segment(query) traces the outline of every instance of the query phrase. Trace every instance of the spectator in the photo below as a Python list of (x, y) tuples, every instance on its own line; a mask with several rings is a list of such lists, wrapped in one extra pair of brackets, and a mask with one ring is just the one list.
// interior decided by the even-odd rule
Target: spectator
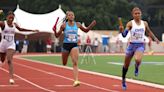
[(91, 39), (88, 35), (86, 41), (85, 51), (83, 52), (92, 52)]
[(117, 48), (120, 48), (118, 49), (119, 51), (117, 52), (122, 53), (124, 51), (123, 48), (123, 44), (122, 40), (118, 38), (116, 42)]
[(18, 40), (15, 41), (16, 47), (16, 53), (20, 53), (21, 52), (20, 47), (20, 41)]
[(29, 42), (28, 40), (24, 40), (23, 43), (23, 47), (21, 53), (27, 53)]
[(46, 42), (47, 46), (46, 44), (47, 49), (47, 53), (51, 53), (51, 49), (52, 45), (51, 47), (52, 43), (51, 38), (49, 37)]
[(103, 52), (108, 52), (109, 50), (109, 37), (105, 36), (101, 38), (103, 39), (102, 40)]
[(89, 36), (87, 36), (86, 42), (87, 43), (85, 44), (90, 46), (91, 44), (91, 40)]
[(93, 46), (94, 50), (93, 50), (95, 53), (98, 52), (98, 47), (99, 43), (98, 38), (95, 38), (93, 42)]

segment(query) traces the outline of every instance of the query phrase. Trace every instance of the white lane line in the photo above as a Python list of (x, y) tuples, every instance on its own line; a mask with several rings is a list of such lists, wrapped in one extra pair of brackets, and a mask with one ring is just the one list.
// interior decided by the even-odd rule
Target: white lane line
[[(157, 84), (143, 81), (136, 80), (132, 79), (127, 79), (129, 78), (125, 79), (128, 81), (126, 82), (129, 82), (142, 85), (151, 87), (155, 88), (164, 89), (164, 85)], [(122, 78), (121, 77), (112, 75), (100, 73), (86, 70), (83, 70), (79, 69), (80, 72), (86, 73), (90, 74), (104, 77), (109, 78), (120, 80), (122, 80)], [(25, 58), (17, 57), (18, 59), (25, 60), (32, 62), (41, 64), (48, 65), (61, 68), (72, 70), (72, 68), (70, 67), (58, 65), (49, 63), (43, 62), (36, 60), (27, 59)]]
[[(57, 91), (47, 89), (36, 84), (20, 76), (16, 74), (13, 75), (28, 83), (38, 88), (48, 92), (55, 92)], [(0, 69), (8, 73), (9, 73), (9, 71), (5, 69), (0, 67)]]
[(54, 85), (57, 87), (74, 87), (71, 85)]
[(117, 86), (116, 84), (111, 86), (115, 87), (120, 87), (122, 85), (118, 85)]
[(18, 87), (20, 85), (0, 85), (0, 87)]
[[(37, 71), (47, 74), (59, 77), (65, 79), (72, 81), (73, 81), (75, 80), (61, 75), (60, 75), (50, 72), (46, 71), (33, 67), (21, 64), (14, 62), (14, 64), (20, 65), (20, 66), (31, 69)], [(91, 87), (92, 87), (102, 90), (110, 92), (118, 92), (120, 91), (108, 89), (94, 85), (88, 83), (82, 82), (80, 83)]]

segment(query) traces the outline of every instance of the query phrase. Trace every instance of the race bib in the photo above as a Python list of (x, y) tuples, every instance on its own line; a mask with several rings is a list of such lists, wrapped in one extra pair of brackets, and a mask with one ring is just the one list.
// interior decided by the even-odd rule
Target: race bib
[(143, 38), (143, 35), (139, 33), (134, 33), (133, 35), (133, 39), (138, 40), (139, 40)]
[(77, 41), (76, 40), (76, 34), (68, 34), (68, 36), (67, 40), (73, 42)]
[(4, 35), (4, 39), (9, 42), (13, 41), (14, 39), (14, 37), (9, 35)]

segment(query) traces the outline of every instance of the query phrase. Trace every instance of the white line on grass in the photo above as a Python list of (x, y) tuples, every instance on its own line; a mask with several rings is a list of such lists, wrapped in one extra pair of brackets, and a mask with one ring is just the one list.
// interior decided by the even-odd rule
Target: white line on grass
[[(153, 61), (155, 62), (151, 61), (142, 61), (142, 65), (159, 65), (157, 66), (162, 65), (164, 65), (164, 62), (157, 62)], [(121, 62), (107, 62), (108, 64), (119, 65), (123, 65), (123, 62), (119, 61)], [(135, 64), (133, 60), (132, 63), (129, 65), (134, 65)]]
[[(57, 91), (50, 90), (40, 86), (22, 77), (16, 74), (13, 75), (28, 83), (38, 88), (48, 92), (55, 92)], [(9, 73), (9, 71), (5, 69), (0, 67), (0, 69), (8, 73)]]

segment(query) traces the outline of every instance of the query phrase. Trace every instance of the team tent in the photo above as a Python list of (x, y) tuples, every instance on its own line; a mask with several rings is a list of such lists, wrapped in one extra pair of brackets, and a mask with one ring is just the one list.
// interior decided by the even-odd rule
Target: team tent
[(57, 9), (49, 13), (43, 14), (32, 14), (25, 11), (19, 8), (19, 4), (14, 12), (15, 16), (15, 18), (14, 22), (16, 22), (19, 26), (23, 28), (35, 30), (34, 29), (40, 30), (39, 31), (38, 33), (30, 32), (21, 32), (18, 30), (16, 30), (16, 39), (22, 39), (23, 37), (27, 37), (29, 40), (34, 39), (44, 39), (49, 37), (53, 32), (52, 28), (56, 21), (57, 17), (59, 17), (59, 22), (57, 26), (58, 30), (59, 28), (59, 27), (62, 23), (62, 21), (65, 17), (66, 16), (64, 12), (61, 8), (60, 6), (58, 9)]

